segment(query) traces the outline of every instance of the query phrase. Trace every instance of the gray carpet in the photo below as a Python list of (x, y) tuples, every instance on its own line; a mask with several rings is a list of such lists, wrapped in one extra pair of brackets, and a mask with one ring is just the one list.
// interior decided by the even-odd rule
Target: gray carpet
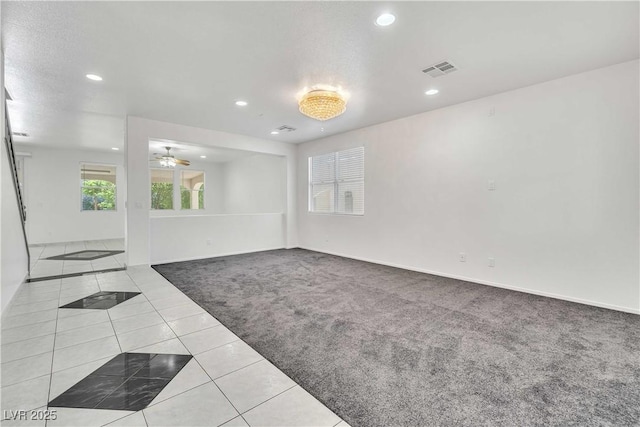
[(353, 426), (471, 426), (492, 425), (515, 426), (561, 426), (640, 425), (640, 316), (607, 310), (302, 250), (273, 251), (161, 265), (154, 268), (264, 356)]

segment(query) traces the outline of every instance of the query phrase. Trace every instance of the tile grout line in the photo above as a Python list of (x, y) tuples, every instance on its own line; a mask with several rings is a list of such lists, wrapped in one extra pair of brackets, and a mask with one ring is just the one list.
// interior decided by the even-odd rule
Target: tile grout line
[[(295, 385), (292, 387), (278, 394), (256, 406), (257, 407), (277, 396), (295, 387), (295, 386), (299, 386), (301, 389), (307, 393), (314, 399), (322, 405), (333, 414), (339, 418), (341, 420), (343, 419), (331, 409), (323, 402), (303, 387), (296, 381), (288, 375), (277, 366), (261, 354), (255, 349), (245, 341), (242, 338), (238, 337), (240, 341), (244, 343), (257, 353), (273, 366), (280, 372), (292, 381)], [(232, 333), (237, 336), (234, 332), (216, 318), (213, 315), (203, 308), (204, 312), (208, 313), (212, 317), (220, 322), (220, 325), (224, 326)], [(192, 299), (178, 288), (176, 287), (178, 290), (190, 299), (196, 304), (202, 308), (199, 304)], [(161, 276), (171, 283), (168, 278), (167, 278), (160, 273), (158, 272)], [(219, 388), (216, 382), (212, 378), (212, 380), (218, 389), (220, 389)], [(243, 420), (249, 424), (244, 418), (243, 416)], [(250, 408), (252, 409), (256, 408), (254, 407), (255, 408)], [(243, 412), (246, 413), (247, 411)], [(180, 339), (180, 337), (177, 338)], [(229, 400), (228, 397), (227, 400)], [(443, 316), (444, 317), (447, 315)], [(205, 372), (206, 374), (206, 369)], [(226, 394), (225, 397), (226, 399)]]
[[(218, 386), (208, 373), (199, 362), (195, 357), (193, 354), (184, 343), (171, 327), (165, 319), (165, 322), (170, 329), (174, 334), (178, 340), (183, 346), (191, 354), (192, 358), (205, 373), (211, 380), (211, 381), (219, 391), (220, 391), (227, 401), (234, 409), (238, 414), (239, 415), (241, 415), (240, 412), (233, 404), (224, 393)], [(225, 423), (237, 417), (235, 417), (234, 415), (234, 417), (230, 419), (225, 421)], [(199, 386), (203, 386), (205, 384), (203, 384)], [(171, 398), (167, 399), (164, 401), (171, 399)], [(157, 313), (162, 316), (159, 312)], [(155, 305), (154, 308), (155, 310)], [(225, 345), (227, 344), (222, 344)], [(174, 397), (176, 396), (171, 396)], [(176, 318), (175, 320), (177, 320)], [(181, 392), (180, 394), (182, 394)], [(158, 403), (160, 403), (159, 401)], [(150, 406), (152, 406), (151, 404)], [(164, 317), (163, 318), (164, 320)], [(146, 421), (146, 418), (145, 419)]]
[[(222, 324), (218, 324), (218, 325), (209, 326), (207, 327), (196, 331), (190, 332), (186, 334), (182, 334), (182, 336), (186, 336), (201, 332), (207, 330), (219, 327), (219, 326), (223, 326)], [(185, 318), (181, 318), (181, 319), (170, 320), (172, 321), (184, 319)], [(176, 333), (176, 337), (178, 335), (174, 330), (174, 333)], [(172, 329), (170, 325), (169, 326), (172, 330), (173, 332), (173, 327)], [(239, 336), (238, 339), (240, 339)], [(190, 317), (192, 316), (187, 316)]]
[(123, 352), (122, 347), (119, 340), (118, 336), (113, 325), (113, 321), (109, 312), (109, 309), (106, 310), (109, 321), (111, 328), (112, 329), (117, 342), (121, 353)]
[[(146, 347), (148, 347), (167, 342), (177, 338), (177, 337), (173, 338), (170, 338), (150, 344), (141, 346), (127, 351), (128, 352), (137, 352), (145, 348)], [(169, 353), (156, 353), (159, 354), (171, 354)], [(189, 352), (189, 355), (194, 355)], [(155, 326), (159, 326), (157, 325), (152, 325)]]
[[(140, 327), (136, 327), (135, 329), (128, 330), (124, 332), (120, 332), (120, 334), (126, 334), (131, 332), (135, 332), (145, 328), (159, 325), (162, 323), (156, 323), (154, 324), (148, 325)], [(150, 311), (150, 312), (143, 313), (129, 317), (125, 318), (122, 318), (125, 320), (127, 319), (132, 320), (134, 320), (130, 318), (133, 317), (141, 316), (153, 313), (155, 313)], [(112, 323), (117, 322), (122, 319), (120, 319), (116, 319), (114, 322), (112, 319)], [(164, 319), (160, 319), (163, 321), (164, 323)]]
[[(279, 395), (293, 388), (298, 385), (298, 383), (290, 378), (294, 383), (295, 384), (291, 387), (276, 395), (253, 407), (246, 411), (242, 412), (241, 413), (238, 409), (221, 389), (214, 379), (204, 368), (197, 359), (193, 353), (192, 354), (193, 358), (200, 367), (211, 380), (211, 381), (222, 394), (229, 403), (236, 411), (243, 420), (244, 420), (247, 425), (251, 426), (243, 416), (242, 414), (247, 412)], [(249, 344), (245, 342), (239, 337), (238, 336), (238, 340), (232, 341), (234, 342), (241, 341), (262, 357), (262, 360), (260, 360), (245, 366), (234, 371), (233, 372), (236, 372), (247, 367), (258, 363), (264, 361), (268, 361), (268, 360), (254, 349)], [(182, 341), (180, 337), (176, 334), (177, 339), (181, 342), (184, 347), (191, 353), (191, 352)], [(229, 343), (204, 351), (210, 351), (216, 348), (218, 348), (231, 343)], [(286, 376), (279, 368), (274, 365), (273, 366)], [(229, 373), (224, 375), (216, 378), (221, 378), (231, 373), (231, 372)], [(167, 324), (175, 334), (175, 333), (167, 321)], [(210, 316), (215, 319), (216, 318), (209, 313)], [(219, 425), (221, 425), (231, 420), (228, 420), (223, 423)], [(210, 329), (212, 328), (206, 328), (202, 330)], [(226, 329), (233, 333), (230, 329)], [(218, 326), (222, 325), (223, 326), (221, 322)], [(198, 354), (201, 354), (205, 352), (202, 352)], [(165, 401), (170, 399), (170, 398), (165, 400)], [(232, 418), (233, 419), (237, 417)], [(198, 332), (200, 331), (195, 331)], [(188, 335), (190, 334), (185, 334)], [(171, 396), (174, 397), (176, 396)]]
[[(53, 352), (53, 348), (52, 350), (49, 350), (38, 353), (25, 356), (15, 359), (6, 361), (2, 361), (0, 365), (4, 365), (6, 363), (10, 363), (15, 362), (29, 358), (43, 355), (44, 354), (51, 352)], [(43, 338), (48, 336), (50, 335), (54, 335), (54, 347), (55, 345), (55, 334), (47, 334), (47, 335), (31, 338), (34, 339)], [(27, 341), (29, 340), (25, 340), (23, 341), (18, 341), (21, 342)], [(8, 345), (15, 344), (13, 343), (9, 343), (11, 344), (6, 344)]]
[[(109, 320), (105, 320), (107, 321), (102, 321), (88, 325), (84, 325), (76, 327), (74, 327), (60, 331), (56, 331), (56, 333), (60, 333), (60, 334), (69, 332), (84, 328), (101, 324), (109, 322)], [(75, 316), (69, 316), (72, 317), (77, 317)], [(95, 340), (91, 340), (89, 341), (93, 341)]]
[[(236, 408), (226, 395), (220, 388), (216, 382), (215, 381), (204, 368), (195, 357), (192, 353), (193, 358), (197, 361), (196, 362), (200, 367), (209, 377), (213, 383), (223, 395), (231, 405), (238, 413), (243, 420), (249, 425), (250, 425), (247, 421), (242, 415), (243, 414), (256, 407), (259, 406), (275, 397), (299, 385), (296, 381), (291, 378), (279, 368), (276, 365), (272, 364), (276, 369), (288, 378), (294, 383), (294, 386), (293, 386), (274, 396), (270, 398), (250, 409), (242, 413)], [(239, 337), (237, 338), (239, 339), (233, 342), (241, 341), (248, 346), (265, 360), (270, 363), (263, 355), (258, 352), (251, 346)], [(312, 397), (325, 406), (326, 408), (337, 416), (337, 414), (327, 407), (314, 396), (309, 393)], [(191, 352), (182, 341), (178, 335), (176, 333), (176, 336), (178, 339), (187, 350), (191, 353)], [(203, 309), (205, 313), (207, 313), (213, 318), (219, 322), (219, 320), (205, 310)], [(198, 304), (194, 301), (180, 290), (180, 292), (184, 294), (186, 296), (192, 301), (196, 304)], [(225, 326), (228, 330), (236, 336), (237, 336), (235, 333)], [(221, 321), (220, 324), (215, 326), (224, 326)], [(220, 346), (215, 348), (218, 348), (223, 346), (229, 344), (229, 343)], [(262, 361), (258, 361), (251, 364), (252, 365)], [(239, 370), (245, 368), (250, 365), (248, 365), (244, 367), (237, 370)], [(173, 328), (169, 325), (169, 326), (173, 332)], [(342, 421), (342, 418), (338, 416), (338, 419), (339, 417)], [(209, 351), (214, 349), (209, 349), (211, 350), (206, 350)], [(207, 329), (211, 329), (209, 328), (204, 328)], [(177, 287), (175, 288), (179, 290)], [(301, 387), (303, 390), (305, 389)], [(169, 279), (164, 278), (167, 280)], [(169, 283), (171, 283), (170, 280)], [(155, 305), (154, 308), (155, 310)], [(175, 335), (175, 330), (174, 333)], [(198, 332), (200, 331), (195, 331)], [(188, 335), (190, 334), (185, 334)]]
[[(51, 363), (49, 377), (49, 387), (45, 407), (46, 405), (47, 411), (49, 408), (49, 404), (51, 396), (51, 390), (53, 375), (53, 367), (56, 353), (55, 349), (55, 345), (57, 336), (57, 328), (59, 316), (59, 310), (60, 300), (61, 296), (59, 295), (58, 303), (58, 307), (56, 313), (56, 322), (54, 332), (54, 339), (51, 358)], [(45, 420), (45, 427), (49, 424), (49, 420)]]
[[(31, 315), (35, 314), (39, 312), (56, 309), (58, 308), (57, 304), (56, 307), (54, 307), (47, 309), (38, 309), (31, 311), (23, 312), (15, 314), (5, 314), (6, 318), (9, 319), (9, 318), (23, 315), (28, 316), (26, 315)], [(43, 301), (43, 302), (48, 303), (55, 300), (50, 300), (48, 301)], [(41, 302), (37, 302), (33, 304), (38, 304), (43, 303)], [(8, 313), (11, 311), (8, 308)], [(22, 305), (18, 305), (19, 308)]]
[[(55, 334), (55, 330), (51, 333), (52, 334), (48, 333), (42, 335), (38, 335), (31, 337), (18, 340), (0, 344), (3, 346), (26, 341), (30, 339), (40, 338), (48, 335)], [(38, 325), (40, 325), (44, 323), (55, 322), (56, 320), (57, 319), (52, 319), (50, 320), (29, 325), (24, 325), (24, 327)], [(22, 326), (17, 327), (4, 329), (0, 332), (0, 336), (1, 335), (6, 331), (13, 329), (19, 328)]]
[(294, 381), (294, 385), (273, 396), (262, 402), (244, 411), (244, 412), (240, 415), (245, 414), (254, 409), (277, 397), (291, 390), (296, 387), (300, 387), (302, 390), (302, 388), (299, 384)]
[[(49, 298), (38, 301), (19, 302), (21, 298), (20, 297), (14, 301), (12, 301), (12, 306), (18, 306), (30, 304), (35, 303), (46, 302), (55, 300), (58, 298)], [(53, 292), (50, 293), (53, 294)]]
[[(170, 320), (165, 319), (155, 306), (148, 299), (145, 294), (145, 298), (150, 302), (152, 308), (153, 308), (152, 312), (155, 311), (169, 328), (173, 332), (175, 336), (182, 345), (186, 348), (180, 336), (177, 335), (173, 329), (169, 324), (170, 321), (176, 321), (185, 318), (199, 315), (201, 313), (192, 314), (174, 319)], [(214, 384), (216, 387), (222, 394), (229, 403), (236, 411), (242, 419), (249, 425), (249, 424), (246, 420), (238, 410), (228, 398), (224, 392), (220, 388), (215, 381), (206, 371), (199, 362), (194, 356), (195, 356), (188, 348), (187, 350), (198, 365), (201, 368)], [(264, 401), (242, 413), (245, 413), (280, 395), (281, 394), (286, 392), (300, 385), (293, 381), (294, 385)], [(262, 359), (257, 361), (238, 369), (216, 378), (220, 378), (225, 376), (254, 364), (255, 364), (267, 359)], [(221, 322), (219, 325), (215, 325), (207, 328), (202, 329), (199, 331), (195, 331), (185, 335), (189, 335), (205, 330), (222, 325)], [(172, 398), (180, 394), (182, 394), (188, 391), (201, 386), (205, 384), (202, 384), (198, 386), (185, 391), (171, 397), (162, 401), (163, 402)], [(115, 329), (113, 326), (113, 319), (108, 311), (108, 317), (115, 334)], [(231, 343), (226, 343), (219, 346), (206, 350), (202, 353), (213, 350), (223, 346)], [(145, 414), (144, 415), (144, 410), (141, 410), (144, 419), (146, 424), (148, 425)], [(238, 339), (232, 342), (242, 341), (242, 339), (238, 337)], [(131, 316), (127, 316), (121, 319), (136, 316), (135, 315)], [(159, 342), (164, 342), (175, 338), (169, 338), (171, 339), (161, 341)], [(124, 417), (118, 419), (122, 419), (133, 414), (129, 414)], [(178, 289), (179, 292), (184, 293)], [(142, 292), (144, 296), (144, 291), (142, 291)], [(133, 330), (127, 332), (133, 332)], [(156, 405), (150, 405), (150, 407)], [(110, 422), (118, 421), (114, 420)], [(258, 353), (261, 357), (263, 356)], [(155, 326), (154, 324), (150, 326)], [(154, 345), (153, 343), (149, 345)], [(175, 306), (177, 307), (181, 305)], [(212, 316), (214, 319), (216, 318)], [(276, 367), (278, 370), (280, 369)], [(224, 422), (228, 422), (228, 420)], [(251, 346), (248, 347), (252, 348)], [(117, 333), (116, 336), (117, 339)], [(207, 311), (202, 311), (205, 312)], [(159, 343), (154, 343), (157, 344)], [(134, 281), (135, 284), (135, 280)]]
[[(210, 376), (214, 382), (215, 381), (219, 379), (220, 379), (244, 369), (264, 361), (265, 361), (269, 362), (265, 358), (261, 356), (263, 358), (262, 359), (251, 363), (246, 365), (242, 367), (229, 372), (225, 374), (214, 378)], [(238, 341), (233, 341), (236, 342)]]
[[(252, 363), (241, 368), (239, 368), (222, 376), (214, 378), (210, 376), (204, 368), (195, 357), (195, 355), (192, 355), (194, 361), (210, 379), (210, 382), (215, 382), (215, 380), (223, 377), (229, 374), (233, 373), (260, 362), (261, 362), (267, 359), (262, 359), (258, 361)], [(195, 386), (176, 394), (172, 396), (162, 400), (149, 405), (147, 407), (151, 407), (171, 399), (178, 396), (195, 389), (208, 383), (202, 383), (204, 384), (199, 384)]]

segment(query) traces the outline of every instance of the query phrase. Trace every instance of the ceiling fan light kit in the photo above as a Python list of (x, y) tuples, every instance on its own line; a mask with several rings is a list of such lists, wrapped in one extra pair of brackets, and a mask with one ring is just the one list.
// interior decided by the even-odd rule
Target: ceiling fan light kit
[(175, 168), (179, 163), (179, 165), (188, 166), (190, 165), (190, 161), (181, 159), (176, 159), (170, 152), (171, 147), (164, 147), (167, 151), (165, 155), (154, 159), (159, 161), (161, 167), (171, 168)]
[(172, 168), (176, 166), (176, 162), (175, 159), (173, 159), (161, 158), (159, 162), (161, 167), (170, 167)]

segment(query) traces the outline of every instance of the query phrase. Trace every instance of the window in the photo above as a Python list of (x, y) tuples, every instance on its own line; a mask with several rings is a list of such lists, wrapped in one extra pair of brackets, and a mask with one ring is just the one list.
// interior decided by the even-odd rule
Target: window
[(181, 170), (181, 175), (180, 187), (181, 195), (181, 209), (204, 209), (204, 171)]
[(116, 210), (116, 165), (111, 165), (97, 164), (81, 163), (80, 167), (81, 171), (81, 211), (112, 211)]
[(364, 146), (352, 149), (316, 156), (309, 158), (309, 177), (310, 181), (309, 204), (309, 211), (319, 213), (330, 213), (364, 215)]
[(173, 187), (174, 171), (165, 169), (150, 169), (151, 183), (151, 209), (161, 210), (164, 209), (173, 209)]

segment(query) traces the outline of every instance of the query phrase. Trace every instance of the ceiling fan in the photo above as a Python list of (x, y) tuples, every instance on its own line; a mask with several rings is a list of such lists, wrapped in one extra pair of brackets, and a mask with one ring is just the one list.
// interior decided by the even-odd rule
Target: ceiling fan
[[(171, 147), (163, 147), (167, 150), (165, 154), (160, 157), (155, 157), (157, 158), (153, 159), (159, 161), (162, 167), (174, 167), (178, 164), (179, 165), (188, 166), (190, 165), (190, 161), (182, 159), (178, 159), (173, 156), (170, 152)], [(160, 153), (155, 153), (158, 154)]]

